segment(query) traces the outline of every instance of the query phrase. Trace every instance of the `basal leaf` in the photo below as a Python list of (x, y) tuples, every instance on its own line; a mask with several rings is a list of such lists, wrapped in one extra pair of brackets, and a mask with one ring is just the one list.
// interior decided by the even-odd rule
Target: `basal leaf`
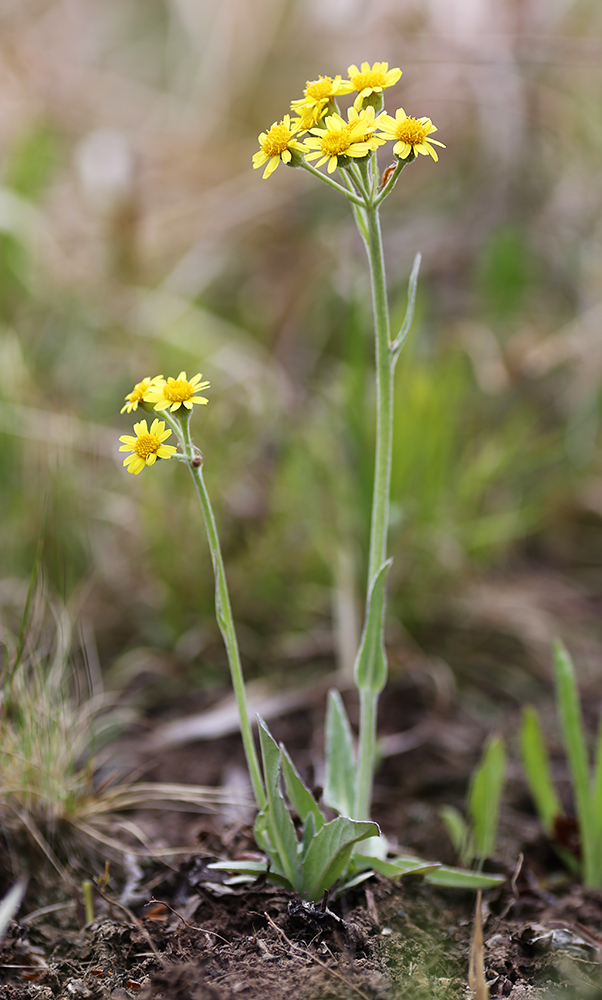
[(312, 841), (304, 861), (303, 870), (303, 895), (306, 899), (319, 900), (325, 891), (331, 888), (344, 871), (350, 859), (352, 849), (354, 844), (368, 837), (378, 835), (379, 831), (378, 827), (374, 822), (352, 820), (345, 817), (339, 817), (325, 825), (318, 831)]
[(506, 768), (506, 754), (504, 742), (500, 737), (492, 737), (487, 744), (480, 764), (475, 771), (470, 783), (468, 798), (468, 811), (471, 821), (473, 848), (476, 857), (483, 860), (492, 856), (495, 851), (500, 803), (505, 780)]
[(473, 889), (482, 889), (495, 887), (504, 883), (505, 877), (501, 875), (487, 874), (472, 872), (457, 868), (446, 866), (440, 866), (437, 870), (425, 876), (425, 882), (443, 887)]
[(284, 875), (297, 890), (300, 884), (300, 860), (298, 856), (298, 844), (296, 832), (280, 786), (280, 751), (263, 720), (258, 716), (258, 723), (267, 800), (266, 808), (261, 812), (260, 832), (269, 837), (273, 851), (268, 850), (274, 871), (281, 869), (278, 873)]
[(324, 825), (325, 819), (314, 797), (301, 778), (284, 746), (280, 743), (281, 763), (282, 771), (290, 804), (301, 820), (304, 825), (310, 812), (313, 816), (316, 830)]
[(545, 747), (541, 726), (536, 711), (531, 707), (526, 707), (523, 712), (523, 719), (521, 737), (521, 750), (523, 763), (528, 783), (536, 805), (537, 811), (545, 831), (549, 835), (553, 834), (554, 821), (557, 816), (564, 814), (552, 781), (549, 760)]

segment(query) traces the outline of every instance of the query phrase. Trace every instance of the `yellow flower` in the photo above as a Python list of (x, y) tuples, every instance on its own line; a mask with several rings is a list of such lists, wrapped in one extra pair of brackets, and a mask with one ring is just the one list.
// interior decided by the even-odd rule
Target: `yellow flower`
[(298, 124), (300, 132), (304, 132), (309, 130), (313, 127), (318, 125), (321, 120), (329, 111), (329, 101), (324, 101), (310, 107), (308, 106), (300, 107), (298, 110), (300, 117), (294, 120), (294, 124)]
[(358, 112), (352, 107), (348, 113), (349, 122), (345, 122), (339, 114), (330, 115), (325, 120), (326, 128), (313, 128), (309, 131), (313, 137), (305, 139), (304, 144), (311, 152), (305, 156), (308, 161), (318, 158), (317, 167), (328, 161), (328, 173), (334, 172), (338, 165), (338, 157), (363, 157), (381, 145), (383, 141), (372, 134), (378, 122), (374, 114), (374, 107)]
[(155, 412), (170, 408), (172, 412), (182, 406), (191, 411), (194, 403), (201, 404), (207, 404), (208, 400), (204, 397), (195, 395), (201, 390), (206, 388), (210, 385), (209, 381), (201, 382), (202, 375), (199, 373), (189, 380), (183, 370), (176, 379), (169, 377), (166, 382), (162, 376), (153, 379), (150, 389), (145, 393), (145, 401), (154, 403)]
[(386, 140), (397, 140), (392, 152), (402, 159), (406, 159), (411, 152), (431, 155), (435, 161), (439, 159), (432, 143), (445, 149), (445, 145), (436, 140), (428, 138), (432, 132), (437, 131), (430, 118), (424, 117), (417, 119), (407, 115), (403, 109), (397, 109), (394, 119), (388, 115), (381, 115), (377, 125), (381, 130), (377, 137)]
[(173, 446), (169, 446), (162, 443), (172, 434), (171, 430), (165, 430), (165, 423), (157, 419), (154, 420), (149, 431), (146, 419), (134, 424), (135, 437), (128, 435), (121, 436), (119, 440), (125, 443), (118, 450), (133, 452), (123, 462), (130, 473), (139, 474), (147, 466), (153, 465), (157, 459), (169, 459), (177, 449)]
[(363, 62), (360, 69), (354, 64), (348, 67), (348, 73), (352, 90), (358, 91), (358, 96), (354, 102), (356, 108), (361, 107), (364, 99), (374, 93), (381, 93), (384, 89), (397, 83), (402, 74), (401, 69), (397, 68), (389, 70), (387, 62), (375, 62), (371, 68), (368, 62)]
[(255, 170), (268, 162), (263, 175), (264, 179), (270, 176), (276, 169), (280, 162), (289, 163), (292, 158), (291, 150), (298, 150), (303, 153), (303, 146), (293, 138), (301, 126), (301, 119), (296, 120), (291, 124), (290, 117), (287, 113), (279, 124), (275, 122), (267, 132), (262, 132), (258, 138), (260, 150), (253, 155), (253, 166)]
[(329, 101), (339, 95), (348, 94), (354, 89), (349, 81), (343, 81), (338, 74), (334, 79), (328, 76), (320, 76), (317, 80), (307, 81), (304, 93), (304, 97), (291, 102), (291, 110), (298, 113), (303, 118), (306, 109), (324, 108)]
[(135, 411), (140, 403), (144, 401), (145, 394), (151, 386), (151, 381), (150, 377), (145, 377), (142, 381), (136, 384), (131, 392), (125, 396), (125, 405), (121, 408), (120, 413)]

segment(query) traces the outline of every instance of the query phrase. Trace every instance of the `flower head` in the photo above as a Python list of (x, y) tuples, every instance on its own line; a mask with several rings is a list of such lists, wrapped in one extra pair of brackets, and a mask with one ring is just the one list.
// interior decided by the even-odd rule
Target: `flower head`
[(292, 159), (292, 150), (303, 152), (303, 147), (294, 137), (301, 127), (301, 120), (297, 119), (291, 123), (290, 117), (287, 113), (279, 123), (275, 122), (267, 132), (262, 132), (258, 138), (260, 150), (253, 155), (253, 167), (256, 169), (268, 162), (263, 175), (264, 179), (270, 176), (276, 169), (280, 162), (289, 163)]
[(375, 62), (371, 68), (368, 62), (363, 62), (360, 69), (354, 64), (348, 67), (348, 73), (351, 85), (350, 90), (358, 91), (358, 96), (354, 102), (355, 108), (360, 108), (365, 98), (373, 94), (380, 94), (384, 89), (397, 83), (402, 74), (401, 69), (397, 68), (389, 70), (387, 62)]
[(136, 437), (128, 435), (121, 436), (119, 440), (124, 443), (119, 450), (132, 452), (123, 462), (130, 473), (139, 474), (147, 466), (153, 465), (157, 459), (169, 459), (177, 449), (173, 446), (162, 444), (171, 434), (171, 430), (166, 430), (164, 421), (154, 420), (149, 431), (146, 419), (144, 419), (133, 426)]
[(202, 376), (200, 372), (188, 381), (185, 371), (181, 371), (177, 379), (170, 377), (166, 381), (161, 375), (154, 379), (150, 387), (145, 394), (145, 401), (153, 403), (155, 411), (159, 411), (170, 408), (172, 412), (183, 406), (188, 410), (192, 410), (194, 404), (207, 404), (208, 400), (204, 397), (195, 394), (211, 385), (209, 381), (201, 382)]
[(417, 119), (407, 115), (403, 109), (397, 109), (394, 119), (388, 115), (382, 115), (378, 122), (379, 130), (378, 137), (385, 140), (397, 140), (392, 152), (402, 159), (406, 159), (412, 151), (416, 154), (431, 155), (436, 162), (439, 158), (432, 144), (445, 148), (444, 144), (429, 138), (430, 134), (437, 130), (430, 118), (424, 117)]
[(350, 93), (353, 88), (348, 81), (343, 81), (340, 74), (333, 78), (326, 76), (320, 76), (317, 80), (307, 81), (303, 98), (295, 100), (291, 103), (291, 107), (294, 111), (305, 106), (313, 106), (322, 101), (326, 101), (339, 95)]
[(379, 119), (375, 119), (374, 108), (365, 109), (359, 112), (353, 108), (349, 109), (347, 122), (338, 114), (329, 115), (324, 121), (326, 128), (312, 128), (310, 132), (312, 137), (304, 140), (305, 147), (311, 150), (306, 156), (307, 161), (318, 158), (317, 167), (328, 161), (327, 171), (332, 174), (339, 164), (338, 157), (362, 157), (377, 148), (383, 142), (373, 134)]
[(125, 396), (125, 404), (119, 412), (123, 413), (126, 411), (129, 413), (136, 410), (139, 404), (143, 402), (146, 392), (151, 388), (151, 381), (150, 377), (145, 377), (141, 382), (137, 383), (129, 394)]

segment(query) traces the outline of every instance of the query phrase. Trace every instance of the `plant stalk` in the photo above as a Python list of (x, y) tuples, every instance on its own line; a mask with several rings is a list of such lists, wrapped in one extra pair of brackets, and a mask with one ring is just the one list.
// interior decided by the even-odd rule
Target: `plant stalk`
[[(391, 349), (390, 327), (383, 251), (378, 206), (367, 205), (365, 212), (367, 227), (367, 237), (362, 233), (367, 250), (371, 278), (375, 333), (377, 424), (375, 464), (371, 522), (367, 601), (377, 576), (386, 559), (389, 516), (389, 501), (392, 457), (393, 419), (393, 387), (394, 361)], [(357, 779), (354, 819), (368, 819), (370, 814), (375, 757), (377, 713), (379, 691), (361, 688), (360, 693), (360, 718)]]
[(191, 441), (188, 413), (184, 419), (176, 420), (166, 413), (162, 414), (180, 437), (187, 464), (193, 480), (203, 513), (211, 554), (215, 579), (216, 617), (226, 648), (234, 692), (238, 710), (241, 732), (247, 765), (258, 809), (262, 810), (267, 802), (246, 703), (246, 695), (238, 645), (220, 543), (215, 519), (202, 472), (202, 458)]

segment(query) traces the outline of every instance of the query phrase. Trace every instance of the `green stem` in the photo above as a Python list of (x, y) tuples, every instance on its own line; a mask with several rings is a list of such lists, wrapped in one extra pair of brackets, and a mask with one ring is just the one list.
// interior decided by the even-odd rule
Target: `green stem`
[(339, 192), (344, 194), (346, 198), (356, 205), (363, 206), (364, 202), (357, 194), (347, 189), (330, 177), (312, 166), (304, 160), (300, 165), (304, 169), (323, 181), (325, 183)]
[[(378, 207), (366, 206), (367, 235), (366, 244), (370, 268), (375, 328), (377, 417), (375, 468), (373, 491), (366, 615), (368, 610), (368, 600), (375, 580), (386, 559), (392, 455), (393, 423), (393, 383), (394, 363), (391, 351), (390, 329), (383, 250)], [(370, 813), (375, 757), (377, 712), (379, 692), (362, 688), (359, 695), (361, 704), (355, 812), (354, 819), (367, 819)]]
[(368, 592), (386, 558), (392, 454), (393, 420), (393, 376), (394, 368), (391, 355), (390, 328), (383, 251), (378, 208), (369, 208), (366, 213), (368, 225), (368, 237), (367, 246), (371, 275), (376, 347), (376, 393), (377, 415), (375, 472), (373, 494), (368, 582)]
[(202, 509), (212, 558), (215, 580), (216, 613), (218, 624), (226, 647), (232, 682), (239, 715), (240, 726), (247, 765), (257, 805), (260, 810), (264, 808), (266, 799), (259, 763), (247, 709), (245, 688), (236, 633), (232, 613), (220, 543), (214, 515), (202, 473), (202, 459), (192, 443), (189, 425), (189, 415), (177, 421), (164, 411), (162, 415), (179, 436), (186, 459)]

